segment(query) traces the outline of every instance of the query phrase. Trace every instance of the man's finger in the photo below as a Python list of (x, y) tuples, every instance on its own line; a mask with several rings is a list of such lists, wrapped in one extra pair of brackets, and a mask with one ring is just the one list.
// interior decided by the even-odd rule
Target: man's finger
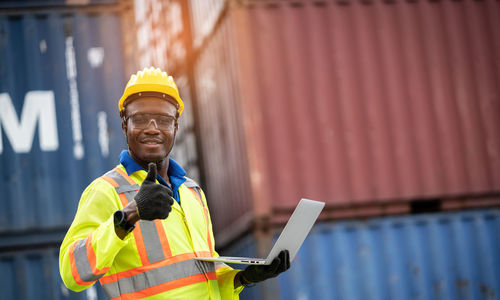
[(155, 163), (152, 162), (148, 164), (148, 171), (147, 176), (144, 181), (145, 182), (153, 182), (153, 184), (156, 180), (157, 172), (157, 167)]
[(279, 253), (278, 257), (280, 260), (280, 265), (278, 266), (277, 273), (285, 272), (287, 263), (286, 258), (286, 250), (284, 250)]
[(284, 263), (284, 267), (283, 271), (285, 271), (290, 268), (290, 257), (289, 252), (288, 250), (284, 250), (284, 257), (283, 259)]
[(274, 275), (275, 277), (277, 274), (277, 272), (280, 265), (281, 261), (279, 257), (280, 256), (276, 257), (268, 267), (268, 269), (269, 273)]

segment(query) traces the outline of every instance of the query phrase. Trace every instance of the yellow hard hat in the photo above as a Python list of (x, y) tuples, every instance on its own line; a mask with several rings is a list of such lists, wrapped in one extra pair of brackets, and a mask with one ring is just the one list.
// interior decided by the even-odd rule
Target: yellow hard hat
[(124, 103), (127, 98), (132, 95), (143, 92), (156, 92), (166, 94), (174, 98), (178, 105), (178, 112), (179, 116), (182, 114), (184, 106), (179, 94), (178, 89), (172, 77), (158, 68), (150, 67), (137, 72), (137, 74), (132, 75), (126, 86), (123, 94), (119, 101), (118, 105), (120, 113), (124, 108)]

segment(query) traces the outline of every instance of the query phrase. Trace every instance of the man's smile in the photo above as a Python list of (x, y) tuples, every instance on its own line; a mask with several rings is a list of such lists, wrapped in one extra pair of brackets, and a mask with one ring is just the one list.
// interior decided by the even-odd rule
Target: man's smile
[(163, 144), (163, 141), (160, 139), (155, 139), (147, 138), (149, 139), (144, 139), (140, 141), (140, 143), (150, 145), (156, 145)]

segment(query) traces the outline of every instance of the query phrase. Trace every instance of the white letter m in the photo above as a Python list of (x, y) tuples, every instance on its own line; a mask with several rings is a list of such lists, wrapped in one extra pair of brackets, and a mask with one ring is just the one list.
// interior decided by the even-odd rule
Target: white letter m
[(3, 151), (2, 136), (2, 128), (16, 153), (26, 153), (30, 152), (33, 142), (35, 130), (37, 122), (39, 123), (38, 129), (39, 135), (40, 147), (42, 151), (54, 151), (58, 149), (58, 137), (56, 116), (54, 95), (53, 91), (31, 91), (26, 94), (23, 110), (21, 114), (20, 123), (10, 97), (8, 93), (0, 93), (0, 155)]

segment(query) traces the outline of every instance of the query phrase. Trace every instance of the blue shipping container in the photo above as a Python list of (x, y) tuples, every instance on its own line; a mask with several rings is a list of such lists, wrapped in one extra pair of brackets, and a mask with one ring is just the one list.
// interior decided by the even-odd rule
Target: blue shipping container
[[(251, 288), (244, 289), (240, 299), (307, 299), (378, 300), (423, 299), (427, 300), (440, 299), (500, 299), (500, 209), (493, 209), (485, 211), (470, 211), (371, 219), (366, 221), (351, 221), (317, 224), (302, 246), (288, 271), (277, 278)], [(256, 241), (252, 236), (248, 236), (221, 253), (232, 256), (256, 256)]]
[(36, 300), (80, 299), (85, 300), (89, 300), (108, 299), (100, 285), (96, 284), (83, 292), (77, 293), (71, 291), (65, 287), (59, 274), (58, 258), (59, 248), (46, 248), (48, 249), (31, 250), (8, 254), (4, 253), (0, 255), (0, 272), (2, 280), (0, 280), (0, 299), (11, 300), (15, 299)]
[[(0, 205), (0, 300), (6, 299), (81, 299), (94, 300), (107, 298), (98, 284), (80, 293), (74, 293), (65, 287), (59, 275), (58, 260), (59, 246), (74, 216), (81, 193), (90, 182), (116, 165), (120, 151), (126, 148), (121, 126), (117, 105), (130, 74), (124, 74), (124, 70), (138, 70), (133, 53), (134, 42), (125, 43), (122, 34), (135, 35), (124, 28), (121, 19), (133, 14), (118, 7), (95, 7), (92, 11), (75, 7), (70, 9), (38, 10), (39, 6), (64, 3), (64, 1), (40, 1), (37, 6), (31, 1), (14, 2), (10, 1), (0, 3), (0, 7), (18, 4), (19, 11), (0, 13), (0, 175)], [(182, 92), (190, 87), (185, 79), (176, 78), (186, 105), (178, 135), (175, 158), (189, 170), (196, 170), (196, 157), (193, 130), (190, 96)], [(90, 0), (90, 4), (113, 2), (105, 0)], [(198, 172), (191, 172), (189, 176), (198, 177)]]
[(119, 0), (0, 0), (0, 8), (10, 8), (18, 10), (19, 9), (26, 8), (30, 9), (35, 8), (48, 8), (70, 6), (82, 6), (102, 4), (113, 4), (119, 2)]
[(19, 16), (0, 15), (0, 184), (2, 209), (0, 213), (0, 248), (16, 243), (8, 233), (16, 232), (58, 232), (51, 240), (59, 241), (72, 220), (82, 191), (95, 177), (99, 176), (117, 164), (119, 151), (125, 147), (117, 106), (117, 102), (125, 86), (124, 62), (119, 14), (111, 13), (88, 14), (75, 12), (71, 14), (54, 12), (49, 14), (32, 13)]

